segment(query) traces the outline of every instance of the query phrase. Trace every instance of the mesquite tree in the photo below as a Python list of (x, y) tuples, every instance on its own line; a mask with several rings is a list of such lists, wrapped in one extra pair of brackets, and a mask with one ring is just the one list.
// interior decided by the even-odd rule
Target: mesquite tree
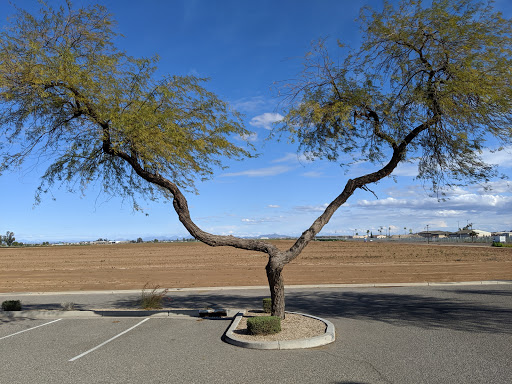
[(0, 35), (0, 98), (1, 172), (20, 165), (32, 153), (54, 159), (42, 178), (37, 198), (57, 181), (86, 188), (92, 180), (102, 179), (106, 191), (134, 198), (139, 195), (153, 198), (159, 194), (171, 200), (179, 219), (193, 237), (211, 246), (229, 246), (267, 253), (266, 271), (272, 298), (272, 314), (284, 317), (284, 285), (282, 272), (285, 265), (295, 259), (353, 193), (390, 175), (400, 162), (417, 159), (419, 166), (419, 176), (432, 181), (434, 189), (463, 182), (490, 179), (493, 170), (478, 155), (490, 137), (507, 144), (511, 142), (511, 112), (512, 101), (511, 22), (494, 13), (492, 9), (470, 1), (434, 1), (430, 7), (423, 7), (420, 1), (401, 1), (397, 9), (386, 3), (382, 13), (363, 8), (361, 16), (364, 39), (358, 50), (348, 52), (342, 64), (334, 64), (321, 43), (305, 60), (305, 72), (284, 91), (290, 102), (285, 118), (277, 131), (296, 140), (309, 157), (340, 161), (351, 155), (353, 160), (375, 163), (375, 171), (347, 181), (341, 192), (289, 249), (283, 250), (266, 241), (210, 234), (198, 227), (191, 217), (183, 190), (193, 189), (195, 177), (211, 177), (214, 167), (222, 165), (222, 159), (252, 156), (249, 148), (235, 145), (229, 137), (247, 137), (248, 133), (226, 103), (202, 87), (203, 80), (190, 76), (155, 79), (156, 59), (135, 59), (114, 48), (113, 20), (104, 7), (98, 6), (73, 10), (69, 3), (57, 11), (44, 5), (38, 18), (20, 10), (9, 28)]

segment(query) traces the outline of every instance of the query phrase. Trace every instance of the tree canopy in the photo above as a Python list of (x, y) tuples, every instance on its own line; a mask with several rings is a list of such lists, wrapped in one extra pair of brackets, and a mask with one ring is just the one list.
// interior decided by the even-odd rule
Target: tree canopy
[(77, 184), (84, 190), (90, 182), (101, 179), (106, 192), (125, 195), (134, 198), (140, 193), (147, 197), (155, 197), (154, 184), (141, 183), (127, 158), (142, 169), (169, 179), (182, 188), (193, 188), (196, 178), (209, 178), (216, 167), (221, 167), (225, 158), (251, 157), (250, 148), (234, 144), (233, 137), (245, 137), (249, 134), (240, 122), (240, 116), (223, 101), (202, 86), (208, 80), (191, 76), (166, 75), (158, 79), (156, 74), (158, 58), (134, 58), (115, 48), (114, 41), (116, 36), (115, 23), (105, 7), (98, 5), (74, 10), (69, 2), (57, 10), (43, 4), (39, 16), (19, 9), (9, 28), (0, 34), (0, 119), (1, 159), (0, 172), (21, 165), (28, 156), (48, 158), (52, 161), (45, 174), (38, 195), (55, 182), (64, 182), (73, 190)]
[(511, 144), (512, 138), (511, 109), (512, 105), (512, 22), (493, 10), (492, 6), (468, 0), (434, 0), (429, 8), (420, 1), (401, 1), (396, 7), (385, 1), (383, 12), (378, 12), (367, 7), (361, 9), (360, 18), (363, 40), (358, 50), (350, 51), (340, 42), (342, 52), (348, 52), (340, 65), (332, 58), (321, 40), (306, 57), (304, 71), (298, 81), (290, 85), (284, 92), (294, 104), (286, 116), (281, 131), (290, 132), (306, 153), (312, 158), (323, 157), (346, 164), (351, 161), (368, 161), (382, 165), (392, 152), (399, 150), (398, 161), (419, 161), (419, 178), (430, 180), (435, 190), (445, 185), (449, 186), (490, 179), (496, 174), (491, 166), (483, 162), (480, 155), (486, 146)]

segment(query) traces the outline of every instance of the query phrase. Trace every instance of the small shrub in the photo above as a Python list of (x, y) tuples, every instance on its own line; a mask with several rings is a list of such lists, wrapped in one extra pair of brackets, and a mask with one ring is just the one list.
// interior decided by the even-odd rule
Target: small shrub
[(248, 334), (253, 335), (266, 335), (273, 334), (277, 333), (281, 331), (281, 319), (276, 316), (255, 316), (247, 319), (247, 328)]
[(19, 300), (8, 300), (3, 302), (2, 302), (1, 306), (3, 311), (21, 311), (22, 307), (21, 306), (21, 301)]
[(141, 299), (140, 304), (141, 308), (146, 310), (157, 309), (162, 309), (162, 303), (168, 291), (167, 289), (159, 290), (161, 286), (155, 285), (152, 289), (148, 282), (143, 288), (141, 294)]
[(492, 246), (495, 247), (503, 247), (503, 244), (501, 242), (497, 242), (493, 241)]
[(266, 313), (270, 313), (271, 311), (272, 306), (272, 302), (271, 298), (263, 298), (263, 304), (262, 302), (263, 307), (263, 311)]

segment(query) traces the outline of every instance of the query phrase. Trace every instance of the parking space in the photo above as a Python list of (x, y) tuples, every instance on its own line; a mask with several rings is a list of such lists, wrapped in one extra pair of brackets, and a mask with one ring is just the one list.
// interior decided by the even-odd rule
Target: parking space
[(50, 320), (42, 320), (20, 319), (14, 319), (10, 320), (2, 320), (2, 327), (0, 327), (0, 340), (6, 339), (44, 326), (49, 325), (61, 320), (62, 319)]
[[(338, 341), (323, 347), (305, 350), (262, 351), (239, 348), (225, 343), (220, 339), (231, 321), (194, 318), (156, 318), (100, 317), (92, 319), (64, 318), (60, 319), (18, 319), (0, 318), (0, 383), (196, 383), (203, 382), (216, 383), (257, 381), (261, 383), (413, 383), (417, 382), (471, 384), (489, 383), (508, 384), (512, 373), (510, 361), (512, 340), (511, 308), (512, 285), (500, 287), (469, 287), (358, 289), (335, 289), (297, 290), (288, 295), (288, 309), (319, 315), (334, 323)], [(175, 297), (183, 306), (209, 301), (218, 303), (228, 299), (237, 304), (253, 301), (248, 293), (228, 292)]]
[[(162, 375), (162, 382), (167, 382), (165, 378), (172, 372), (176, 373), (175, 367), (188, 367), (192, 356), (206, 361), (216, 348), (214, 344), (223, 345), (221, 336), (229, 324), (228, 320), (124, 318), (100, 318), (98, 319), (64, 319), (42, 320), (20, 319), (3, 323), (0, 329), (0, 359), (2, 366), (0, 373), (0, 382), (25, 383), (58, 382), (138, 382), (134, 377), (142, 378), (146, 375)], [(202, 333), (200, 338), (190, 338), (191, 333)], [(197, 351), (205, 351), (201, 356), (197, 356)], [(168, 364), (169, 359), (174, 360)]]

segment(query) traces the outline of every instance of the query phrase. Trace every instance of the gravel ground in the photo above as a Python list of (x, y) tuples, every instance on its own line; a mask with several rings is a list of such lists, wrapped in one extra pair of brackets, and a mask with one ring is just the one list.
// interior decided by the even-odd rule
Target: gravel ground
[(240, 339), (256, 341), (275, 341), (294, 340), (319, 336), (325, 333), (326, 325), (321, 321), (309, 317), (296, 314), (286, 314), (286, 318), (281, 321), (281, 332), (271, 335), (260, 335), (256, 336), (247, 334), (247, 318), (255, 316), (268, 316), (268, 314), (261, 312), (247, 312), (240, 322), (237, 328), (234, 332)]

